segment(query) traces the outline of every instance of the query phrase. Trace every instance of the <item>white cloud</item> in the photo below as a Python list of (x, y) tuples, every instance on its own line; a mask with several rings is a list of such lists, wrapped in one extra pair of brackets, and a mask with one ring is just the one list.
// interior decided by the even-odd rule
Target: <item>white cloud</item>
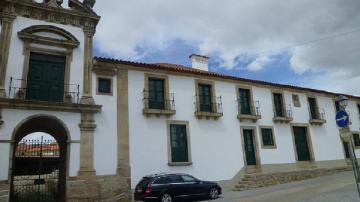
[[(252, 56), (262, 51), (273, 50), (328, 36), (360, 28), (360, 0), (316, 0), (290, 0), (286, 1), (278, 0), (189, 0), (174, 1), (168, 0), (111, 0), (96, 1), (95, 9), (102, 17), (97, 30), (95, 41), (98, 49), (115, 57), (130, 59), (139, 59), (148, 51), (163, 50), (169, 42), (175, 39), (180, 39), (195, 46), (200, 50), (200, 54), (215, 55), (221, 58), (222, 66), (230, 69), (235, 67), (236, 59), (242, 56)], [(323, 72), (323, 76), (335, 75), (336, 70), (340, 69), (352, 78), (360, 73), (360, 32), (328, 39), (304, 46), (293, 48), (290, 63), (293, 70), (300, 75), (306, 72)], [(260, 70), (268, 61), (269, 57), (261, 53), (258, 58), (246, 68), (251, 71)], [(360, 84), (356, 79), (349, 79), (355, 86)], [(142, 47), (145, 52), (139, 52), (136, 47)], [(339, 83), (340, 88), (344, 88), (345, 84)], [(360, 94), (359, 89), (353, 93)], [(311, 87), (324, 87), (320, 85)]]
[(258, 71), (263, 69), (265, 65), (267, 65), (271, 60), (271, 58), (269, 56), (265, 55), (264, 56), (260, 56), (258, 57), (245, 67), (250, 71)]

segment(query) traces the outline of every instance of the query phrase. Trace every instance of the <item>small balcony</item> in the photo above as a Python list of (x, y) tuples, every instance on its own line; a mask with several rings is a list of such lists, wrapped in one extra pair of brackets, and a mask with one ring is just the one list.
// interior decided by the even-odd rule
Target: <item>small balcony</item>
[(279, 109), (275, 109), (274, 107), (274, 114), (273, 121), (279, 123), (288, 123), (292, 121), (293, 120), (292, 113), (291, 105), (287, 105), (282, 107)]
[(164, 98), (160, 99), (153, 98), (149, 95), (153, 94), (149, 91), (145, 91), (144, 89), (143, 94), (143, 114), (147, 116), (156, 115), (154, 116), (159, 116), (164, 115), (168, 117), (173, 116), (176, 112), (175, 107), (174, 94), (172, 93), (166, 94), (164, 95), (165, 99)]
[(259, 119), (261, 119), (260, 106), (260, 102), (258, 101), (250, 102), (250, 104), (248, 103), (243, 103), (239, 98), (238, 100), (238, 116), (237, 116), (240, 121), (249, 120), (255, 122)]
[(323, 108), (321, 108), (321, 109), (317, 107), (312, 109), (310, 107), (309, 110), (310, 119), (309, 117), (309, 123), (315, 125), (321, 125), (325, 123), (326, 123), (325, 114), (325, 112)]
[(195, 109), (195, 116), (200, 119), (205, 118), (207, 119), (214, 118), (215, 120), (223, 116), (222, 101), (221, 96), (219, 97), (214, 97), (210, 100), (212, 101), (207, 103), (205, 102), (200, 102), (200, 97), (198, 96), (196, 96)]
[[(10, 76), (10, 80), (8, 92), (8, 98), (11, 99), (30, 101), (50, 102), (67, 103), (71, 103), (78, 104), (80, 101), (80, 84), (63, 84), (59, 85), (58, 83), (53, 84), (52, 81), (33, 81), (21, 79), (16, 79)], [(24, 85), (25, 83), (25, 87), (21, 87)]]
[(0, 108), (10, 108), (14, 109), (35, 110), (56, 111), (73, 112), (79, 113), (88, 112), (95, 113), (101, 111), (102, 106), (94, 104), (84, 104), (80, 103), (80, 84), (63, 84), (62, 82), (44, 81), (32, 81), (20, 79), (16, 79), (11, 77), (8, 88), (7, 97), (5, 98), (0, 98)]

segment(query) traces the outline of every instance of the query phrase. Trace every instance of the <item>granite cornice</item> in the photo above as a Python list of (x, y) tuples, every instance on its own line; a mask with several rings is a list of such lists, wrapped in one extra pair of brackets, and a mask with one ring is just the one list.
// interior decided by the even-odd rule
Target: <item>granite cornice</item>
[(89, 29), (89, 26), (92, 30), (96, 30), (96, 27), (101, 17), (92, 12), (80, 11), (81, 10), (71, 8), (69, 9), (58, 7), (51, 6), (44, 4), (35, 3), (30, 0), (17, 0), (13, 1), (5, 0), (5, 3), (2, 4), (2, 13), (11, 13), (16, 16), (20, 16), (60, 24), (71, 25), (83, 28)]

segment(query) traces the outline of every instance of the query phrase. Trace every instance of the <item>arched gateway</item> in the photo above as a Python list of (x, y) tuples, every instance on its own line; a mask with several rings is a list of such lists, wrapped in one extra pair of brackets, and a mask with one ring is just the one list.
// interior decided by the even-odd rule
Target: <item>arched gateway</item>
[[(62, 122), (53, 116), (43, 115), (36, 115), (28, 118), (20, 123), (15, 129), (13, 135), (13, 145), (12, 149), (13, 153), (11, 172), (10, 202), (25, 201), (29, 202), (34, 201), (40, 202), (65, 201), (67, 168), (68, 142), (69, 138), (68, 131)], [(48, 133), (50, 136), (45, 137), (41, 136), (36, 137), (32, 135), (28, 135), (37, 132)]]

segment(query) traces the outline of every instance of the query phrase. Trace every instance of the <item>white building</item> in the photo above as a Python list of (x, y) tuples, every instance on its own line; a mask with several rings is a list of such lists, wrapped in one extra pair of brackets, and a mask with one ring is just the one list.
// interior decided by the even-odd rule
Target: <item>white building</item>
[[(0, 201), (14, 201), (33, 196), (35, 186), (48, 193), (45, 200), (70, 201), (129, 201), (131, 190), (143, 175), (159, 172), (186, 172), (202, 179), (220, 181), (224, 187), (230, 189), (248, 173), (275, 175), (279, 173), (290, 178), (310, 171), (313, 177), (348, 168), (347, 153), (335, 122), (335, 99), (337, 94), (318, 90), (251, 80), (208, 72), (207, 56), (191, 55), (193, 67), (187, 67), (171, 64), (147, 64), (102, 58), (92, 58), (92, 40), (100, 17), (92, 10), (95, 0), (69, 0), (68, 8), (63, 8), (62, 1), (50, 0), (39, 3), (29, 0), (3, 0), (0, 4), (1, 29), (0, 46)], [(359, 98), (351, 95), (347, 110), (352, 114), (350, 130), (353, 134), (355, 145), (360, 147), (359, 132)], [(26, 142), (22, 139), (35, 132), (47, 133), (55, 138), (58, 148), (44, 142)], [(27, 187), (25, 192), (19, 186)]]

